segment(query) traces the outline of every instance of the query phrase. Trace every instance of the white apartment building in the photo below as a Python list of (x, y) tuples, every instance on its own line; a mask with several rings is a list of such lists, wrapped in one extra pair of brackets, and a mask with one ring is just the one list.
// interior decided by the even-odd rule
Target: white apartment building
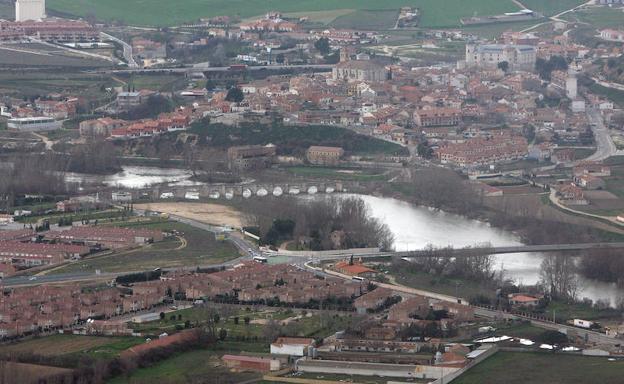
[(17, 22), (27, 21), (29, 20), (34, 21), (43, 19), (46, 17), (46, 13), (45, 0), (17, 0), (15, 4), (15, 18)]

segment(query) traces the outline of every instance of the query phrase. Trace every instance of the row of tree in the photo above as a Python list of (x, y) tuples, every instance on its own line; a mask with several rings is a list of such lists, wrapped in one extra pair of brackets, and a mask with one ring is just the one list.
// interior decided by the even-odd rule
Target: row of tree
[(312, 250), (324, 250), (336, 248), (336, 232), (340, 233), (340, 248), (379, 247), (383, 249), (391, 249), (395, 238), (387, 225), (373, 217), (367, 204), (360, 198), (355, 197), (343, 198), (323, 198), (306, 200), (286, 197), (278, 199), (269, 199), (260, 204), (245, 201), (242, 211), (246, 213), (246, 221), (259, 229), (262, 238), (266, 243), (275, 245), (282, 240), (294, 239), (306, 243)]

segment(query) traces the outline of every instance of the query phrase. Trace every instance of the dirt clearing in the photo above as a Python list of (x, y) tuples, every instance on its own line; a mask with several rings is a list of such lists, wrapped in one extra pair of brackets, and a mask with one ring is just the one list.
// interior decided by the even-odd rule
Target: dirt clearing
[(195, 203), (174, 202), (170, 203), (159, 203), (141, 204), (135, 205), (135, 209), (148, 210), (161, 212), (199, 221), (208, 224), (234, 227), (239, 228), (243, 226), (243, 214), (232, 207), (218, 204), (204, 203)]

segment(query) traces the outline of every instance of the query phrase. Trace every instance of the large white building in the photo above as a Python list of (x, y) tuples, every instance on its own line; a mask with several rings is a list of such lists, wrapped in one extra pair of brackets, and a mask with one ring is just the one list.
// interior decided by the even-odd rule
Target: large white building
[(26, 21), (34, 21), (43, 19), (46, 17), (45, 8), (45, 0), (16, 0), (15, 7), (16, 16), (15, 18), (17, 22)]
[(536, 60), (536, 51), (535, 46), (510, 44), (476, 44), (470, 43), (466, 45), (466, 63), (468, 67), (476, 67), (488, 69), (495, 69), (499, 63), (506, 62), (509, 64), (509, 69), (514, 70), (524, 70), (529, 71), (534, 69)]
[(26, 117), (24, 118), (13, 118), (8, 120), (7, 125), (9, 129), (25, 132), (48, 131), (62, 129), (62, 121), (56, 120), (50, 117)]
[(371, 60), (352, 60), (346, 59), (337, 64), (333, 69), (332, 76), (334, 80), (357, 81), (379, 82), (387, 80), (388, 76), (388, 71), (384, 65)]

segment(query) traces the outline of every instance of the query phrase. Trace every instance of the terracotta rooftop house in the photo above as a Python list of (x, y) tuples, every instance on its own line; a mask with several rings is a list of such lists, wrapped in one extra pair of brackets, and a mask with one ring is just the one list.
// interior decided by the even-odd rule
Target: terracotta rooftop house
[(520, 294), (509, 294), (508, 298), (510, 305), (515, 306), (520, 306), (533, 307), (539, 305), (541, 297), (525, 294)]
[(16, 230), (12, 230), (0, 231), (0, 241), (11, 241), (15, 240), (20, 241), (25, 240), (29, 240), (36, 235), (35, 231), (31, 229), (20, 229)]
[(56, 264), (62, 262), (67, 259), (78, 258), (89, 253), (90, 248), (83, 246), (64, 244), (24, 243), (7, 241), (0, 241), (0, 261), (26, 267)]
[(337, 263), (336, 263), (334, 268), (339, 272), (348, 275), (352, 276), (367, 277), (372, 277), (376, 275), (377, 271), (373, 269), (369, 268), (365, 266), (360, 263), (355, 263), (351, 265), (346, 261), (342, 261)]
[(64, 242), (79, 243), (90, 245), (94, 245), (99, 244), (111, 248), (116, 248), (130, 246), (134, 244), (142, 244), (154, 241), (161, 241), (163, 238), (163, 232), (143, 229), (130, 229), (126, 228), (97, 226), (91, 227), (86, 226), (82, 227), (76, 227), (63, 231), (51, 231), (46, 234), (46, 238), (59, 240)]
[(361, 296), (354, 301), (354, 306), (359, 314), (366, 314), (370, 310), (374, 310), (382, 306), (386, 301), (389, 298), (394, 294), (390, 289), (384, 288), (378, 288)]
[(142, 344), (137, 345), (122, 352), (120, 356), (122, 358), (137, 357), (157, 348), (167, 347), (179, 343), (188, 343), (196, 341), (198, 337), (196, 330), (187, 330), (176, 334), (168, 336)]
[(241, 370), (259, 371), (260, 372), (276, 371), (280, 369), (280, 361), (276, 359), (272, 359), (250, 356), (228, 355), (224, 355), (222, 359), (226, 366), (226, 367)]

